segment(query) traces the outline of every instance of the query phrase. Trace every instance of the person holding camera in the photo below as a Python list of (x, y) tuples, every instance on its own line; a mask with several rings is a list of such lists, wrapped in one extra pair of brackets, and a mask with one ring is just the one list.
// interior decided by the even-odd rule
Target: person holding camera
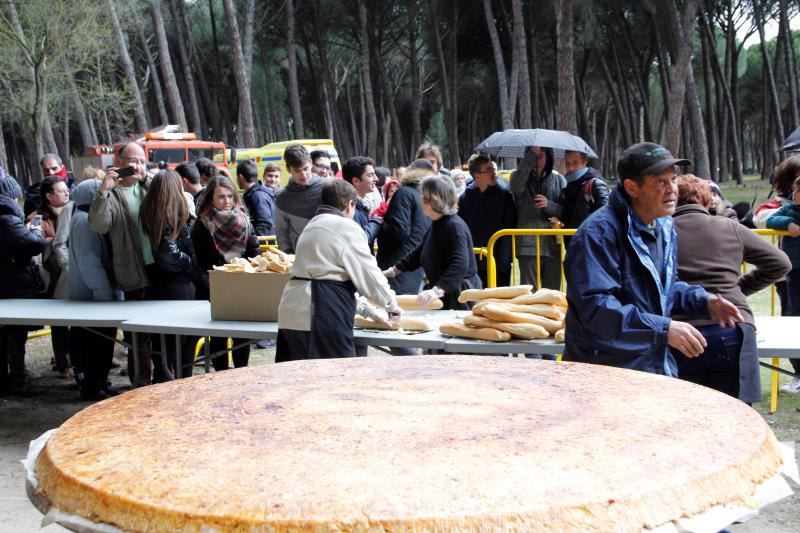
[[(149, 293), (155, 262), (150, 242), (143, 230), (139, 218), (139, 211), (148, 186), (146, 171), (146, 156), (143, 148), (135, 142), (130, 142), (121, 149), (120, 158), (124, 166), (108, 171), (91, 205), (88, 217), (90, 227), (96, 232), (109, 235), (112, 252), (112, 270), (116, 282), (124, 292), (126, 301), (151, 300)], [(132, 385), (148, 385), (151, 380), (150, 362), (151, 352), (150, 334), (139, 334), (139, 382)], [(132, 349), (129, 353), (128, 368), (129, 374), (133, 380)]]
[[(0, 299), (13, 298), (36, 298), (44, 288), (44, 282), (32, 258), (43, 252), (45, 245), (45, 238), (40, 228), (41, 218), (26, 226), (23, 212), (18, 202), (22, 194), (22, 190), (14, 178), (5, 174), (4, 170), (0, 166), (0, 281)], [(28, 326), (0, 326), (0, 394), (11, 393), (23, 396), (29, 396), (40, 391), (27, 380), (25, 374), (25, 346), (28, 330)]]

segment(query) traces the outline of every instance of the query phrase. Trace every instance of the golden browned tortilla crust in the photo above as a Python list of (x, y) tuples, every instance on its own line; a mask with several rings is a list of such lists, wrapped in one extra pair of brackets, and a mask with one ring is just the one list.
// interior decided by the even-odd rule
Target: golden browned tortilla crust
[(203, 525), (226, 531), (464, 531), (468, 530), (639, 531), (728, 502), (747, 503), (756, 486), (777, 473), (781, 460), (773, 432), (753, 409), (725, 395), (675, 379), (600, 366), (493, 357), (427, 356), (403, 358), (361, 358), (294, 362), (222, 372), (136, 390), (84, 409), (62, 425), (48, 442), (35, 467), (42, 493), (59, 509), (132, 531), (199, 531)]

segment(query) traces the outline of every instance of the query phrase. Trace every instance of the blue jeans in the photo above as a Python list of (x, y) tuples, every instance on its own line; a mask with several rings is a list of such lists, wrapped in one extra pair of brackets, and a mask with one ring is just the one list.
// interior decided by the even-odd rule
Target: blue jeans
[(743, 335), (739, 328), (721, 328), (717, 325), (697, 326), (698, 331), (705, 337), (707, 344), (705, 351), (699, 356), (695, 358), (688, 358), (677, 350), (671, 349), (678, 365), (678, 378), (709, 387), (734, 397), (739, 398), (740, 368), (740, 357)]

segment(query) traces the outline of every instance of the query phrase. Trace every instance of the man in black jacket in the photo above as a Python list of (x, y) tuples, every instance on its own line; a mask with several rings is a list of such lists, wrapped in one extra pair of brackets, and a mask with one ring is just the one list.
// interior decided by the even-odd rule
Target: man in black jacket
[(553, 204), (552, 208), (556, 211), (556, 218), (560, 220), (566, 229), (576, 229), (595, 211), (608, 203), (610, 191), (607, 185), (598, 171), (593, 168), (587, 166), (587, 157), (584, 153), (573, 151), (565, 151), (565, 177), (567, 184), (562, 190), (557, 204)]
[(257, 236), (274, 235), (274, 197), (266, 187), (258, 181), (258, 171), (256, 165), (251, 161), (247, 160), (237, 164), (237, 178), (239, 186), (244, 192), (242, 198), (247, 208), (251, 223)]
[[(493, 234), (502, 229), (516, 228), (517, 212), (512, 193), (498, 185), (493, 164), (487, 155), (474, 154), (468, 161), (469, 171), (474, 180), (460, 196), (458, 214), (466, 223), (470, 230), (474, 247), (485, 247)], [(493, 253), (496, 263), (496, 286), (506, 286), (510, 285), (511, 261), (511, 237), (503, 237), (497, 241)], [(483, 286), (487, 288), (487, 261), (478, 261), (478, 275), (481, 279)]]
[(354, 156), (345, 161), (342, 169), (343, 179), (353, 185), (358, 195), (354, 219), (363, 229), (371, 250), (380, 229), (380, 218), (370, 218), (370, 210), (364, 200), (366, 195), (376, 190), (377, 176), (374, 169), (374, 162), (371, 158), (362, 156)]

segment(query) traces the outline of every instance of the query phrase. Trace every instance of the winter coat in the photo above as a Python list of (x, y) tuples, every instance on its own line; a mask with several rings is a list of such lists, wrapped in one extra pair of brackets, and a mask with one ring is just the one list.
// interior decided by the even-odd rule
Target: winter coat
[[(473, 184), (467, 187), (459, 199), (459, 215), (469, 227), (474, 247), (485, 247), (490, 237), (499, 230), (515, 228), (517, 219), (517, 211), (512, 192), (497, 185), (491, 185), (483, 192)], [(511, 265), (511, 237), (505, 237), (496, 241), (493, 254), (499, 271), (507, 271)], [(486, 261), (481, 261), (478, 265), (479, 270), (486, 270)]]
[(381, 223), (378, 219), (370, 217), (370, 208), (361, 198), (357, 198), (356, 208), (353, 220), (362, 228), (365, 234), (369, 248), (372, 250), (376, 238), (381, 227)]
[[(680, 280), (701, 285), (709, 292), (720, 295), (738, 307), (746, 322), (754, 325), (754, 318), (745, 298), (780, 280), (791, 270), (791, 263), (786, 254), (746, 227), (726, 217), (712, 215), (700, 205), (689, 204), (678, 207), (673, 216), (678, 246), (678, 272)], [(756, 266), (744, 274), (740, 273), (743, 262)], [(687, 320), (696, 325), (714, 324), (710, 320)]]
[[(546, 162), (541, 176), (537, 176), (532, 169), (532, 165), (528, 161), (522, 160), (510, 177), (510, 189), (514, 196), (518, 213), (517, 228), (526, 229), (547, 229), (551, 228), (550, 218), (557, 215), (558, 200), (562, 190), (566, 183), (564, 177), (553, 169), (553, 153), (551, 149), (545, 149)], [(517, 237), (517, 255), (526, 256), (536, 256), (536, 236)], [(560, 256), (560, 246), (555, 237), (540, 238), (540, 256)], [(533, 198), (536, 194), (541, 194), (548, 198), (549, 202), (547, 207), (543, 209), (535, 207)]]
[(443, 299), (446, 309), (462, 308), (458, 301), (458, 297), (461, 291), (467, 288), (481, 288), (481, 282), (477, 275), (477, 267), (469, 228), (458, 215), (446, 215), (433, 222), (422, 243), (410, 254), (397, 263), (397, 268), (404, 272), (414, 271), (421, 266), (428, 281), (428, 287), (437, 286), (445, 292)]
[[(144, 288), (150, 285), (142, 252), (142, 243), (138, 222), (130, 214), (127, 201), (118, 186), (109, 191), (108, 196), (104, 197), (98, 192), (92, 201), (89, 213), (89, 222), (93, 230), (101, 234), (109, 234), (113, 257), (113, 271), (115, 279), (123, 291), (130, 291)], [(134, 185), (146, 190), (147, 183)]]
[[(225, 259), (216, 248), (211, 235), (206, 227), (203, 223), (195, 223), (191, 229), (191, 239), (195, 254), (198, 270), (196, 282), (196, 295), (197, 299), (202, 300), (209, 298), (209, 288), (208, 271), (215, 266), (221, 266), (226, 263)], [(260, 255), (260, 251), (258, 241), (255, 232), (251, 230), (243, 257), (248, 258), (254, 257)]]
[(72, 214), (75, 208), (73, 201), (69, 201), (64, 207), (58, 217), (57, 229), (54, 237), (51, 243), (52, 251), (58, 264), (61, 269), (61, 274), (56, 284), (53, 294), (53, 298), (60, 299), (65, 299), (69, 298), (69, 258), (68, 239), (70, 230)]
[(275, 221), (275, 206), (274, 201), (275, 193), (273, 190), (266, 187), (261, 182), (257, 182), (242, 195), (242, 199), (248, 211), (250, 219), (257, 236), (274, 235)]
[(34, 262), (33, 258), (42, 253), (45, 247), (45, 238), (42, 232), (28, 229), (24, 221), (24, 214), (18, 203), (6, 196), (0, 195), (0, 298), (36, 298), (44, 288), (41, 274), (38, 267)]
[(430, 225), (430, 219), (423, 214), (419, 191), (419, 184), (423, 177), (430, 175), (429, 171), (411, 170), (403, 176), (400, 188), (394, 193), (381, 225), (377, 240), (378, 244), (377, 261), (381, 269), (386, 269), (394, 265), (417, 248), (421, 244)]
[(609, 204), (595, 212), (580, 227), (569, 245), (564, 263), (567, 286), (568, 309), (566, 319), (567, 332), (564, 359), (633, 369), (672, 376), (677, 376), (677, 364), (666, 344), (672, 314), (696, 317), (707, 316), (708, 295), (703, 288), (678, 281), (676, 237), (671, 217), (656, 219), (655, 231), (664, 247), (663, 279), (652, 259), (639, 228), (643, 226), (631, 209), (621, 188), (617, 187), (611, 194)]
[[(377, 305), (388, 309), (395, 304), (394, 294), (378, 266), (364, 237), (362, 228), (352, 220), (341, 215), (324, 213), (314, 217), (309, 223), (298, 241), (292, 275), (297, 278), (337, 281), (352, 281), (357, 292)], [(294, 278), (285, 285), (279, 308), (279, 328), (300, 331), (310, 331), (311, 326), (312, 304), (311, 282)]]
[(181, 279), (195, 279), (197, 272), (197, 262), (188, 224), (184, 224), (174, 240), (167, 239), (174, 229), (168, 224), (164, 229), (164, 233), (157, 249), (153, 249), (155, 263), (160, 272)]
[[(766, 224), (767, 228), (778, 230), (787, 230), (790, 223), (794, 223), (800, 226), (800, 205), (796, 205), (792, 203), (786, 203), (771, 216), (767, 219)], [(792, 269), (796, 269), (800, 268), (800, 237), (783, 237), (782, 242), (782, 248), (788, 256), (792, 264)]]
[(111, 253), (106, 238), (92, 229), (89, 221), (88, 206), (83, 206), (76, 209), (71, 216), (68, 244), (68, 249), (70, 269), (68, 274), (69, 286), (69, 299), (74, 300), (101, 301), (110, 301), (114, 299), (114, 291), (108, 275), (113, 268)]
[[(572, 182), (568, 182), (561, 192), (557, 204), (553, 206), (556, 216), (564, 225), (568, 229), (575, 229), (594, 212), (608, 203), (610, 191), (599, 172), (591, 167), (586, 166), (587, 170), (582, 177)], [(586, 191), (586, 185), (592, 179), (590, 191)]]
[(322, 189), (327, 180), (316, 176), (311, 178), (307, 185), (298, 185), (291, 178), (286, 187), (280, 189), (275, 197), (275, 226), (274, 230), (276, 235), (279, 249), (287, 253), (294, 253), (297, 241), (299, 237), (309, 220), (314, 217), (321, 201)]

